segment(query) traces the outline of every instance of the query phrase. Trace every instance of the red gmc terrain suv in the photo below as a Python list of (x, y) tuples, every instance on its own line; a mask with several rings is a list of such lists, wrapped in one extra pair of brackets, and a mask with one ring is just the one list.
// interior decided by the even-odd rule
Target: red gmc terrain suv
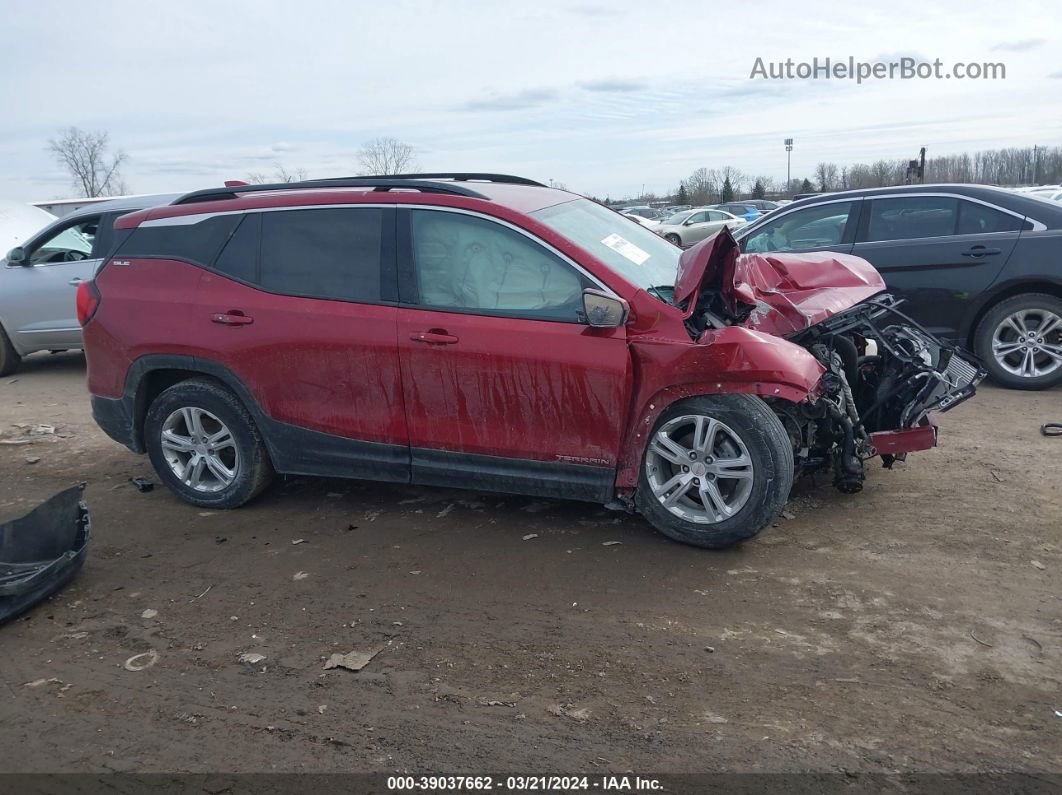
[(879, 455), (886, 464), (937, 442), (930, 411), (944, 411), (972, 395), (984, 372), (970, 355), (936, 339), (900, 313), (874, 268), (859, 258), (834, 253), (741, 255), (727, 230), (684, 252), (637, 223), (588, 199), (517, 177), (483, 174), (424, 174), (208, 189), (117, 219), (113, 252), (78, 293), (95, 419), (108, 434), (137, 453), (147, 452), (160, 477), (183, 499), (197, 506), (232, 509), (260, 494), (275, 473), (348, 477), (598, 501), (636, 509), (668, 537), (703, 547), (725, 547), (756, 534), (784, 505), (796, 472), (826, 469), (842, 492), (861, 490), (865, 461)]

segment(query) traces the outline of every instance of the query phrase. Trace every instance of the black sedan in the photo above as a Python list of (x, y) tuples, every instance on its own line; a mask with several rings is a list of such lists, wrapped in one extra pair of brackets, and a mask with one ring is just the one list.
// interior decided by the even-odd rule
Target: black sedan
[(1019, 389), (1042, 389), (1062, 382), (1062, 205), (1027, 195), (980, 185), (912, 185), (834, 193), (808, 198), (781, 208), (734, 234), (745, 253), (791, 252), (829, 250), (853, 254), (868, 260), (880, 271), (891, 293), (905, 300), (902, 309), (936, 335), (967, 346), (981, 358), (991, 377), (1000, 384)]

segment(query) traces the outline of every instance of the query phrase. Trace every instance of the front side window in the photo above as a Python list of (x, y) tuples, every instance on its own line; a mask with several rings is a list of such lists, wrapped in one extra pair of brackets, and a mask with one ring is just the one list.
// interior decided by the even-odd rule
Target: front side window
[(930, 196), (913, 196), (901, 198), (876, 199), (871, 202), (866, 237), (866, 241), (881, 241), (902, 240), (954, 235), (958, 211), (958, 200), (954, 198)]
[(854, 207), (855, 202), (833, 202), (788, 213), (758, 226), (755, 231), (743, 240), (743, 250), (748, 253), (808, 251), (841, 244), (845, 228)]
[(47, 239), (29, 253), (28, 261), (30, 265), (42, 265), (78, 261), (90, 258), (99, 222), (99, 217), (93, 217), (64, 228)]
[(709, 213), (706, 211), (702, 211), (691, 214), (686, 220), (684, 224), (689, 225), (703, 223), (708, 220)]
[(582, 289), (592, 284), (566, 262), (527, 236), (493, 221), (459, 213), (414, 209), (411, 213), (414, 263), (420, 304), (434, 308), (531, 317), (537, 319), (577, 322), (582, 305)]

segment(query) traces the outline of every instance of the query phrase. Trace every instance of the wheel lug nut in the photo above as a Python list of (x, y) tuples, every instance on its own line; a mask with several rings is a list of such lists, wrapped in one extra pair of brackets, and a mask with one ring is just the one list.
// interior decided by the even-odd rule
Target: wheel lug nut
[(694, 451), (690, 451), (688, 455), (691, 460), (696, 460), (698, 454)]
[(695, 486), (699, 486), (700, 482), (698, 478), (694, 478), (693, 481), (693, 485)]
[(683, 472), (688, 472), (690, 471), (689, 467), (684, 465), (682, 468)]

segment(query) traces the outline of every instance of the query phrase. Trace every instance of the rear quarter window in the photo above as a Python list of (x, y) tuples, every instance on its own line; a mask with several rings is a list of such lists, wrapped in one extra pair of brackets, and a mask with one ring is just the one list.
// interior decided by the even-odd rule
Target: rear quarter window
[(210, 265), (241, 219), (239, 214), (211, 216), (191, 223), (184, 222), (182, 217), (159, 219), (176, 223), (155, 224), (150, 219), (134, 229), (118, 247), (115, 256), (134, 258), (160, 258), (180, 260), (200, 265)]

